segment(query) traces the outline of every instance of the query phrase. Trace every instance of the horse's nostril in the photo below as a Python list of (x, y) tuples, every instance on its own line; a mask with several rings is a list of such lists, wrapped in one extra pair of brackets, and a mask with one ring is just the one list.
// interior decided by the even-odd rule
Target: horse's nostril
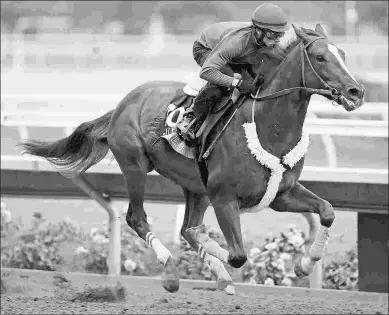
[(348, 91), (348, 95), (351, 97), (355, 98), (356, 97), (362, 97), (363, 91), (360, 90), (356, 88), (350, 88)]

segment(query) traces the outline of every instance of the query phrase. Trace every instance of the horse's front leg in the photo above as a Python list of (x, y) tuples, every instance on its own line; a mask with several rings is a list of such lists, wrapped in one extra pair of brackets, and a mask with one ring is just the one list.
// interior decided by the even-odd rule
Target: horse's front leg
[(181, 234), (186, 240), (198, 253), (203, 260), (209, 267), (211, 271), (217, 278), (217, 283), (218, 289), (223, 290), (228, 294), (234, 294), (235, 292), (232, 279), (225, 269), (223, 264), (220, 260), (206, 252), (203, 246), (196, 240), (199, 238), (209, 237), (204, 232), (203, 218), (206, 210), (210, 202), (206, 194), (196, 194), (184, 189), (184, 193), (186, 200), (186, 205), (184, 221), (181, 230)]
[(240, 220), (238, 202), (235, 200), (224, 195), (221, 197), (209, 197), (214, 208), (215, 214), (228, 246), (229, 251), (222, 248), (204, 233), (199, 230), (192, 230), (193, 236), (203, 247), (207, 253), (221, 260), (236, 268), (241, 268), (247, 260), (247, 256), (244, 250), (242, 237)]
[(335, 214), (332, 205), (327, 201), (322, 199), (297, 182), (292, 188), (278, 195), (270, 206), (273, 210), (284, 212), (292, 212), (296, 213), (309, 212), (319, 214), (321, 226), (311, 247), (307, 256), (305, 256), (295, 264), (295, 272), (298, 277), (304, 277), (312, 273), (315, 263), (323, 258), (325, 249), (327, 245), (329, 237), (329, 230), (335, 218)]

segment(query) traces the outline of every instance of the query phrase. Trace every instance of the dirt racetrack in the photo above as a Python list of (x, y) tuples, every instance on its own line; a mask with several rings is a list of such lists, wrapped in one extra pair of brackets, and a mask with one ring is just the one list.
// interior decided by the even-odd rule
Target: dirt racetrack
[[(5, 285), (5, 292), (1, 296), (1, 314), (131, 314), (206, 314), (210, 313), (253, 314), (388, 314), (388, 294), (359, 292), (352, 292), (329, 290), (264, 286), (260, 285), (236, 285), (236, 293), (233, 297), (215, 289), (215, 283), (203, 281), (181, 280), (180, 290), (173, 294), (167, 292), (161, 287), (158, 279), (152, 278), (123, 276), (119, 279), (126, 292), (124, 299), (116, 302), (89, 302), (82, 300), (70, 298), (74, 292), (85, 292), (86, 288), (95, 288), (102, 285), (109, 285), (114, 286), (118, 278), (92, 274), (63, 273), (3, 268), (2, 273), (2, 281)], [(59, 286), (57, 279), (59, 274), (68, 286)]]

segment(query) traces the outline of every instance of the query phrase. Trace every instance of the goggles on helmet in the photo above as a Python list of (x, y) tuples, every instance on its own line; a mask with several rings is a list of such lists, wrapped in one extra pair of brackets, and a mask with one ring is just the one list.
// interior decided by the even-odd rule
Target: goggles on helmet
[(283, 37), (285, 34), (285, 32), (276, 32), (268, 30), (263, 30), (266, 37), (270, 39), (271, 40), (276, 40)]
[(285, 34), (285, 32), (277, 32), (267, 29), (261, 28), (256, 25), (253, 22), (254, 29), (255, 27), (256, 32), (263, 32), (266, 37), (271, 40), (276, 40), (283, 37)]

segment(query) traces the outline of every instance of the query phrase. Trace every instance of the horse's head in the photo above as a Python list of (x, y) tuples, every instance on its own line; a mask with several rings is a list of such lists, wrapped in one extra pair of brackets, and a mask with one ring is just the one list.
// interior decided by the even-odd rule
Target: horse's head
[(301, 41), (301, 48), (304, 68), (303, 69), (303, 82), (306, 87), (321, 89), (324, 87), (333, 91), (333, 96), (325, 96), (330, 99), (335, 99), (337, 103), (341, 105), (348, 111), (354, 110), (362, 105), (364, 101), (364, 97), (365, 89), (356, 79), (345, 65), (345, 52), (329, 41), (322, 27), (317, 23), (314, 33), (308, 32), (294, 25), (293, 26), (296, 34)]

